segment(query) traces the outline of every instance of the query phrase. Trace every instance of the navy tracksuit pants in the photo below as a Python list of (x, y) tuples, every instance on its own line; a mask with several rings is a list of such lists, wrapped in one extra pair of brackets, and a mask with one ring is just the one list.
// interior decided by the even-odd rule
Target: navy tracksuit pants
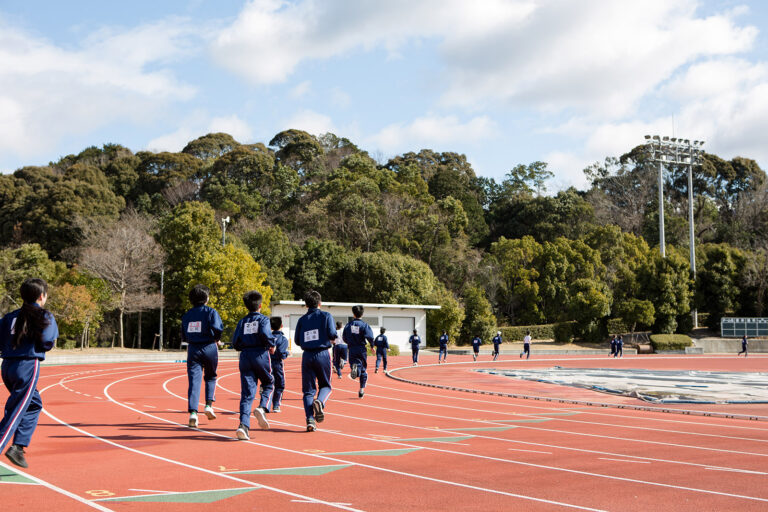
[(3, 418), (0, 422), (0, 453), (11, 442), (24, 447), (28, 446), (37, 425), (42, 406), (41, 396), (36, 388), (39, 377), (40, 363), (39, 359), (5, 359), (2, 363), (1, 372), (3, 381), (10, 394), (6, 403)]
[(276, 362), (272, 361), (272, 372), (274, 379), (274, 392), (272, 398), (272, 405), (270, 411), (280, 407), (283, 393), (285, 388), (285, 380), (283, 364), (282, 362)]
[(205, 401), (215, 401), (215, 390), (217, 373), (218, 357), (218, 348), (215, 342), (209, 343), (189, 343), (187, 353), (187, 369), (189, 386), (188, 389), (188, 412), (197, 412), (199, 401), (201, 381), (205, 382)]
[(302, 357), (302, 386), (305, 414), (307, 418), (314, 418), (313, 405), (315, 398), (315, 393), (317, 392), (316, 399), (325, 405), (326, 402), (332, 391), (331, 376), (331, 358), (329, 349), (323, 349), (315, 351), (304, 351)]
[(354, 347), (350, 346), (349, 348), (350, 366), (358, 365), (359, 375), (360, 389), (364, 389), (367, 382), (367, 351), (365, 347)]
[(246, 349), (241, 352), (239, 358), (239, 367), (241, 378), (240, 423), (250, 428), (250, 418), (251, 408), (259, 383), (261, 383), (261, 395), (259, 407), (265, 410), (269, 410), (274, 388), (274, 380), (269, 352), (264, 348), (257, 349)]
[(333, 366), (336, 371), (338, 376), (341, 377), (341, 371), (344, 365), (344, 362), (348, 360), (348, 348), (346, 344), (341, 344), (341, 343), (333, 346), (332, 350), (333, 354)]
[(383, 349), (379, 351), (377, 348), (376, 355), (376, 361), (375, 368), (378, 369), (382, 361), (383, 361), (383, 368), (385, 372), (387, 369), (387, 351)]

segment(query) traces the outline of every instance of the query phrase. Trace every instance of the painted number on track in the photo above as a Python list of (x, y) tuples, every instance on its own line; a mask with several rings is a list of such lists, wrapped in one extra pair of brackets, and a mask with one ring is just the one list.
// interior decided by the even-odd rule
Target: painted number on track
[(85, 492), (87, 494), (94, 497), (104, 497), (113, 496), (116, 494), (112, 492), (107, 490), (89, 490)]

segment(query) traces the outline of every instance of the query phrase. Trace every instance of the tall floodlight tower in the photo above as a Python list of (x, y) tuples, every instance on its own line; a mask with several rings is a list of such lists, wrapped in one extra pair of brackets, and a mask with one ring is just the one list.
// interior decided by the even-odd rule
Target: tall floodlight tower
[[(688, 177), (688, 200), (689, 234), (690, 268), (694, 282), (696, 277), (695, 244), (693, 201), (693, 183), (692, 174), (694, 165), (701, 165), (704, 141), (694, 140), (692, 143), (689, 139), (662, 137), (655, 135), (645, 135), (646, 143), (652, 161), (659, 164), (659, 234), (661, 255), (665, 257), (663, 206), (663, 164), (671, 165), (686, 166)], [(692, 313), (694, 327), (698, 327), (697, 311), (693, 309)]]

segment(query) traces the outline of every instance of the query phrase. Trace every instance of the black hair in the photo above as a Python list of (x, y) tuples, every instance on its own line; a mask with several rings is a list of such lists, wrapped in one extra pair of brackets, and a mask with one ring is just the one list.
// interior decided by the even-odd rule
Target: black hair
[(527, 336), (528, 334), (530, 337), (531, 332), (529, 329), (527, 332)]
[(259, 308), (262, 303), (263, 298), (261, 293), (255, 290), (246, 292), (243, 296), (243, 300), (245, 305), (249, 312), (256, 312)]
[(417, 329), (414, 329), (413, 332), (415, 334), (417, 334)]
[(385, 327), (381, 327), (380, 329), (380, 333), (383, 334), (386, 332), (386, 328)]
[(336, 329), (340, 329), (342, 326), (342, 322), (340, 321), (336, 321), (335, 323)]
[(210, 289), (206, 286), (202, 284), (197, 284), (190, 290), (189, 295), (189, 299), (193, 306), (200, 306), (206, 304), (209, 298), (210, 293)]
[(363, 315), (364, 311), (364, 307), (361, 305), (356, 305), (352, 307), (352, 311), (355, 318), (361, 318)]
[(305, 305), (309, 308), (317, 308), (321, 302), (321, 296), (319, 292), (310, 289), (306, 291), (304, 295), (304, 299)]
[(275, 331), (279, 330), (282, 326), (283, 325), (282, 321), (282, 317), (278, 316), (273, 316), (271, 317), (270, 318), (270, 325), (272, 330)]
[(23, 301), (24, 302), (16, 319), (15, 330), (12, 340), (12, 346), (14, 349), (18, 348), (20, 340), (25, 336), (34, 342), (37, 349), (42, 342), (42, 335), (45, 328), (49, 326), (50, 322), (47, 317), (48, 311), (36, 305), (37, 300), (43, 295), (47, 295), (48, 291), (48, 285), (43, 279), (35, 278), (29, 278), (23, 282), (20, 288), (20, 294)]

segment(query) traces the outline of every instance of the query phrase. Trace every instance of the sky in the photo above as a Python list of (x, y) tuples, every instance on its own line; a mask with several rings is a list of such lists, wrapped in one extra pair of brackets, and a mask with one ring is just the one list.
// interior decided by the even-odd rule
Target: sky
[(210, 132), (227, 132), (243, 143), (267, 142), (280, 131), (293, 127), (317, 134), (331, 132), (351, 140), (382, 163), (394, 155), (425, 149), (465, 153), (477, 174), (499, 180), (516, 165), (544, 160), (554, 174), (548, 189), (586, 188), (583, 168), (611, 156), (621, 156), (653, 133), (707, 141), (705, 149), (724, 158), (749, 157), (768, 170), (768, 2), (757, 0), (398, 0), (215, 0), (133, 0), (129, 2), (0, 0), (0, 171), (7, 173), (26, 165), (44, 165), (90, 146), (117, 143), (136, 151), (179, 151), (191, 140)]

